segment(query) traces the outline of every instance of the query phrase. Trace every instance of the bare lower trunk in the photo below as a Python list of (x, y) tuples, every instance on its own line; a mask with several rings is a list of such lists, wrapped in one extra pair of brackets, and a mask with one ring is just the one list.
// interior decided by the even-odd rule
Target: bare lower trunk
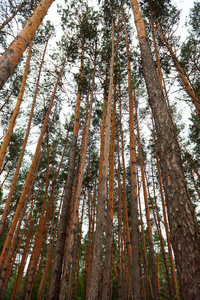
[(125, 31), (126, 42), (127, 58), (128, 85), (129, 95), (129, 121), (130, 143), (130, 157), (131, 179), (131, 209), (132, 231), (132, 254), (133, 266), (131, 274), (133, 294), (133, 298), (136, 300), (142, 299), (142, 284), (141, 280), (140, 261), (140, 256), (139, 233), (138, 209), (137, 190), (136, 166), (136, 149), (135, 144), (134, 123), (133, 100), (133, 92), (131, 78), (131, 74), (130, 55), (129, 48), (128, 35), (124, 10), (122, 5), (123, 16)]
[(113, 84), (114, 54), (114, 24), (112, 27), (112, 54), (111, 58), (110, 77), (109, 91), (108, 100), (108, 104), (106, 117), (105, 130), (105, 142), (104, 149), (103, 162), (102, 173), (100, 183), (100, 195), (98, 205), (96, 221), (96, 233), (95, 238), (93, 258), (92, 266), (92, 270), (88, 300), (96, 300), (98, 296), (98, 289), (100, 280), (101, 256), (103, 241), (104, 222), (105, 210), (105, 203), (107, 195), (107, 187), (106, 189), (108, 174), (108, 161), (110, 141), (110, 131), (111, 117), (112, 95)]
[(149, 97), (149, 102), (152, 109), (153, 115), (155, 121), (158, 143), (158, 151), (160, 159), (163, 180), (166, 197), (166, 201), (168, 212), (171, 240), (174, 251), (178, 273), (181, 292), (183, 299), (200, 299), (200, 232), (193, 207), (188, 193), (187, 186), (182, 166), (181, 157), (176, 135), (160, 85), (156, 72), (142, 17), (137, 0), (131, 0), (133, 8), (140, 46), (142, 59), (143, 69), (145, 79)]
[(73, 133), (70, 150), (69, 163), (67, 178), (66, 182), (62, 209), (61, 213), (57, 239), (55, 252), (54, 257), (53, 267), (51, 275), (50, 286), (48, 295), (47, 299), (50, 300), (50, 299), (54, 300), (59, 299), (60, 288), (62, 269), (66, 236), (67, 227), (68, 223), (72, 194), (72, 190), (74, 181), (74, 175), (76, 155), (76, 150), (77, 140), (79, 129), (80, 108), (81, 98), (81, 82), (83, 74), (84, 58), (84, 41), (82, 41), (82, 48), (81, 61), (79, 73), (78, 89), (75, 113), (75, 117)]

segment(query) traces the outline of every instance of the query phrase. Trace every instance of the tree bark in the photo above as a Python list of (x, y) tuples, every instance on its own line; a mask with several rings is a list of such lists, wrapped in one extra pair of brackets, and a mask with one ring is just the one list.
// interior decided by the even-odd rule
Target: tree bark
[(164, 224), (166, 233), (168, 249), (169, 258), (171, 270), (171, 273), (173, 284), (174, 293), (178, 299), (178, 294), (179, 294), (177, 282), (173, 256), (171, 244), (170, 239), (169, 228), (167, 219), (167, 215), (166, 211), (164, 195), (163, 191), (161, 173), (159, 159), (158, 154), (157, 143), (155, 133), (154, 123), (152, 117), (153, 131), (154, 140), (155, 148), (156, 160), (157, 164), (158, 176), (160, 192), (161, 197), (163, 214), (164, 220)]
[(34, 97), (32, 104), (31, 110), (28, 123), (24, 140), (22, 147), (17, 165), (11, 186), (6, 202), (3, 213), (2, 214), (0, 222), (0, 235), (1, 235), (9, 212), (9, 208), (12, 198), (14, 190), (16, 185), (19, 172), (24, 155), (25, 150), (28, 139), (32, 121), (37, 94), (42, 67), (46, 51), (48, 42), (47, 40), (43, 54), (42, 60), (41, 60), (39, 72), (35, 90)]
[(49, 292), (47, 298), (49, 300), (54, 300), (59, 299), (62, 269), (66, 236), (69, 215), (72, 196), (72, 191), (74, 180), (74, 174), (76, 155), (76, 148), (79, 129), (80, 108), (81, 100), (81, 95), (82, 83), (81, 83), (83, 75), (84, 59), (84, 39), (82, 42), (81, 62), (80, 65), (79, 75), (77, 96), (75, 112), (75, 118), (72, 138), (70, 150), (69, 164), (67, 177), (65, 189), (65, 193), (63, 201), (63, 205), (61, 213), (57, 239), (55, 252), (54, 257), (53, 268), (51, 276)]
[[(132, 275), (130, 274), (134, 272), (133, 271), (132, 264), (132, 249), (130, 235), (129, 223), (128, 216), (127, 205), (126, 186), (126, 170), (125, 161), (124, 146), (124, 142), (122, 126), (122, 117), (121, 100), (121, 96), (120, 99), (120, 120), (119, 125), (120, 125), (121, 145), (122, 159), (123, 175), (123, 179), (122, 198), (123, 216), (123, 220), (125, 228), (124, 227), (124, 232), (126, 236), (127, 245), (128, 263), (127, 265), (128, 269), (129, 277), (131, 283), (131, 278), (135, 278), (134, 277), (133, 273)], [(126, 242), (124, 246), (125, 248), (124, 252), (125, 250), (126, 252)]]
[(200, 299), (200, 238), (200, 231), (192, 204), (188, 193), (187, 186), (183, 171), (179, 147), (173, 126), (156, 72), (144, 24), (137, 0), (131, 0), (138, 36), (141, 52), (144, 76), (149, 97), (149, 102), (154, 116), (158, 141), (158, 150), (160, 159), (167, 206), (171, 237), (171, 241), (173, 246), (178, 273), (181, 292), (183, 299)]
[(147, 257), (146, 248), (145, 237), (144, 230), (143, 219), (141, 205), (140, 197), (139, 182), (138, 183), (138, 190), (139, 206), (140, 212), (141, 230), (142, 240), (143, 262), (144, 269), (145, 285), (145, 289), (146, 299), (149, 300), (149, 290), (148, 273), (148, 266)]
[(6, 257), (9, 250), (10, 245), (13, 235), (16, 226), (24, 204), (25, 200), (31, 181), (33, 177), (34, 171), (39, 154), (40, 146), (41, 146), (44, 135), (46, 128), (49, 116), (53, 103), (54, 98), (60, 78), (62, 74), (65, 65), (65, 61), (64, 63), (59, 74), (52, 94), (48, 109), (45, 118), (39, 139), (38, 140), (37, 146), (35, 152), (25, 183), (21, 194), (20, 199), (18, 204), (8, 233), (7, 236), (1, 255), (0, 260), (0, 273), (2, 270), (2, 268), (5, 261), (5, 257)]
[[(115, 142), (116, 108), (116, 103), (117, 81), (117, 74), (116, 74), (114, 86), (113, 107), (112, 117), (111, 140), (110, 146), (109, 163), (109, 193), (107, 207), (106, 231), (106, 239), (105, 252), (106, 254), (104, 262), (103, 284), (102, 289), (103, 287), (102, 294), (102, 299), (110, 299), (110, 295), (111, 285), (110, 287), (111, 279), (111, 267), (112, 263), (111, 259), (112, 253), (113, 228), (113, 224), (114, 202), (114, 169), (115, 147)], [(118, 21), (118, 28), (117, 41), (115, 55), (115, 70), (117, 70), (118, 57), (119, 35), (119, 18)]]
[(54, 0), (42, 0), (37, 7), (34, 12), (30, 19), (29, 19), (24, 27), (13, 41), (9, 47), (0, 58), (0, 89), (3, 89), (2, 88), (14, 69), (23, 53), (33, 39), (35, 34), (43, 20), (43, 19), (47, 13), (48, 10)]
[(70, 270), (72, 259), (75, 240), (76, 233), (78, 229), (79, 208), (81, 196), (81, 191), (83, 180), (83, 179), (87, 150), (89, 133), (91, 117), (92, 112), (93, 96), (95, 80), (96, 65), (96, 60), (94, 63), (94, 67), (92, 83), (91, 96), (90, 102), (89, 113), (88, 112), (86, 113), (85, 124), (85, 129), (83, 135), (82, 147), (81, 158), (79, 169), (77, 186), (76, 187), (74, 203), (74, 207), (72, 211), (71, 216), (69, 223), (69, 233), (67, 246), (65, 252), (64, 267), (63, 272), (60, 292), (59, 299), (63, 299), (64, 300), (66, 297), (66, 292), (68, 281), (69, 283)]
[(124, 22), (125, 34), (126, 43), (127, 61), (128, 82), (129, 100), (129, 121), (130, 143), (130, 157), (131, 179), (131, 208), (132, 230), (132, 252), (133, 268), (133, 272), (131, 272), (132, 280), (133, 298), (138, 300), (142, 298), (142, 286), (140, 265), (140, 254), (139, 231), (138, 210), (137, 189), (136, 166), (136, 149), (135, 144), (134, 123), (133, 100), (133, 91), (131, 79), (131, 72), (130, 55), (129, 48), (128, 35), (124, 10), (123, 5), (122, 6), (123, 18)]
[(110, 80), (109, 89), (108, 102), (106, 118), (105, 129), (105, 138), (104, 151), (103, 160), (102, 173), (100, 183), (100, 194), (98, 204), (97, 214), (96, 221), (96, 231), (93, 257), (91, 278), (89, 291), (88, 300), (96, 300), (98, 296), (98, 290), (100, 279), (101, 271), (100, 273), (101, 265), (101, 256), (103, 241), (103, 237), (105, 210), (105, 204), (107, 193), (107, 189), (106, 184), (107, 186), (108, 170), (108, 161), (110, 141), (110, 130), (111, 118), (112, 96), (113, 83), (114, 63), (114, 25), (112, 20), (112, 51), (110, 69)]
[[(64, 192), (64, 188), (63, 191), (61, 198), (59, 209), (57, 216), (56, 222), (52, 239), (50, 235), (50, 241), (51, 241), (48, 247), (46, 262), (42, 278), (40, 284), (38, 292), (38, 298), (39, 300), (43, 299), (43, 297), (45, 289), (45, 285), (47, 278), (48, 272), (50, 268), (51, 259), (53, 250), (53, 246), (56, 234), (56, 231), (60, 214), (63, 197)], [(53, 221), (52, 223), (52, 230), (53, 228)], [(63, 153), (64, 155), (64, 150)], [(51, 234), (52, 236), (52, 231)], [(65, 150), (65, 147), (64, 148)]]
[(156, 26), (167, 48), (171, 55), (173, 61), (181, 79), (183, 83), (185, 90), (190, 97), (192, 101), (196, 108), (198, 114), (200, 115), (200, 101), (199, 97), (196, 93), (196, 92), (193, 88), (189, 79), (187, 75), (181, 66), (176, 56), (167, 39), (158, 23), (156, 21)]
[(145, 204), (146, 214), (146, 218), (148, 234), (149, 245), (150, 259), (150, 260), (152, 275), (153, 294), (155, 300), (159, 299), (158, 280), (156, 266), (155, 261), (155, 257), (153, 241), (152, 230), (149, 207), (147, 194), (147, 190), (145, 178), (144, 165), (143, 160), (141, 143), (140, 138), (139, 125), (137, 111), (137, 109), (136, 100), (134, 96), (135, 106), (135, 115), (136, 119), (137, 135), (138, 141), (139, 155), (141, 171), (142, 178), (143, 192)]
[(5, 154), (11, 137), (16, 121), (20, 108), (22, 102), (25, 89), (26, 83), (27, 78), (29, 69), (31, 56), (32, 52), (32, 47), (33, 43), (31, 43), (29, 47), (27, 58), (22, 80), (19, 93), (15, 107), (11, 119), (9, 123), (8, 128), (3, 140), (0, 150), (0, 170), (1, 170)]

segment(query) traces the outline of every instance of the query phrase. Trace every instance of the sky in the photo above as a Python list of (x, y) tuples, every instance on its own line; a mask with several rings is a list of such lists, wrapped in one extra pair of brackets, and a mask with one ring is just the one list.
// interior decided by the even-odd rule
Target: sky
[[(193, 6), (194, 1), (188, 0), (171, 0), (173, 4), (174, 4), (179, 8), (177, 9), (181, 9), (180, 25), (177, 31), (180, 36), (181, 36), (181, 39), (183, 42), (186, 36), (187, 32), (184, 25), (185, 23), (186, 18), (189, 14), (190, 8), (194, 7)], [(64, 0), (58, 0), (54, 1), (48, 12), (48, 14), (45, 19), (47, 20), (51, 20), (55, 25), (56, 28), (58, 29), (59, 27), (59, 17), (55, 15), (57, 15), (57, 4), (62, 5), (63, 2), (64, 4)], [(88, 1), (90, 5), (94, 4), (95, 7), (97, 5), (95, 5), (97, 1), (98, 0), (90, 0)], [(57, 30), (57, 38), (59, 38), (61, 34), (61, 28), (60, 30)]]
[(182, 41), (184, 40), (187, 33), (186, 28), (185, 30), (185, 25), (186, 17), (189, 16), (190, 10), (193, 6), (194, 1), (188, 0), (179, 0), (181, 1), (176, 0), (172, 0), (172, 3), (176, 5), (178, 9), (182, 10), (181, 11), (180, 20), (178, 31)]

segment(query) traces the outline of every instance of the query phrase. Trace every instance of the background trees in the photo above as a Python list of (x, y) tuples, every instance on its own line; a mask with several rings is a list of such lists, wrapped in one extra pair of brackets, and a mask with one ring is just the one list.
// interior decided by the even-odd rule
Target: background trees
[[(179, 16), (179, 10), (168, 1), (154, 1), (140, 1), (140, 8), (137, 1), (121, 3), (117, 1), (102, 1), (93, 8), (84, 1), (70, 1), (59, 3), (60, 27), (54, 28), (52, 22), (46, 20), (35, 33), (34, 39), (29, 47), (0, 92), (1, 134), (2, 138), (1, 175), (0, 210), (2, 214), (0, 244), (1, 253), (0, 272), (1, 299), (33, 298), (38, 299), (150, 299), (199, 298), (199, 270), (199, 207), (200, 185), (199, 162), (199, 56), (198, 52), (199, 38), (198, 20), (199, 16), (199, 3), (195, 2), (187, 21), (188, 36), (177, 50), (178, 38), (174, 32)], [(1, 3), (5, 8), (1, 13), (1, 52), (7, 49), (15, 36), (26, 28), (27, 21), (32, 15), (37, 1), (6, 1)], [(20, 97), (20, 106), (18, 114), (14, 115), (14, 108)], [(134, 26), (132, 8), (136, 17), (137, 35)], [(4, 152), (4, 139), (10, 135)], [(181, 110), (181, 106), (187, 111), (187, 118)], [(143, 13), (143, 20), (139, 8)]]

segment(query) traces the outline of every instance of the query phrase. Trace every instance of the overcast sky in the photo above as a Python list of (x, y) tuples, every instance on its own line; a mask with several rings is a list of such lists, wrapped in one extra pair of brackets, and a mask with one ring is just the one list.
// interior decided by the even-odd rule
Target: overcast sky
[(194, 3), (194, 1), (190, 0), (172, 0), (172, 3), (176, 5), (178, 9), (182, 10), (181, 11), (180, 20), (180, 26), (183, 30), (184, 29), (184, 25), (186, 20), (186, 17), (189, 16), (190, 9), (193, 7)]
[[(181, 13), (179, 31), (179, 35), (183, 35), (182, 38), (183, 41), (186, 34), (186, 31), (184, 27), (185, 22), (186, 18), (189, 14), (190, 8), (194, 7), (193, 6), (194, 1), (192, 0), (171, 0), (173, 4), (175, 4), (179, 10), (180, 9), (181, 9)], [(48, 14), (46, 18), (47, 19), (51, 20), (55, 25), (57, 25), (59, 21), (59, 16), (57, 19), (56, 14), (57, 8), (57, 4), (60, 4), (65, 1), (63, 0), (55, 0), (49, 10)], [(97, 2), (97, 0), (90, 0), (88, 1), (92, 4)], [(181, 30), (183, 31), (180, 31)]]

